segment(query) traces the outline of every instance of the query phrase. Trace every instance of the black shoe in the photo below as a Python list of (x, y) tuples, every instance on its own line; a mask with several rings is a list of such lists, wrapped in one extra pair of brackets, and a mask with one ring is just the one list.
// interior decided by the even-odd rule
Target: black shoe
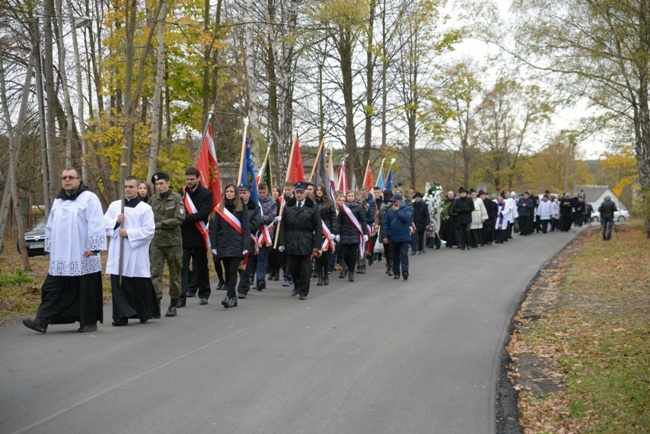
[(246, 294), (244, 293), (239, 293), (238, 296), (239, 299), (246, 299)]
[(159, 319), (160, 317), (160, 311), (161, 303), (161, 299), (158, 299), (158, 307), (157, 314), (153, 315), (153, 318)]
[(229, 306), (229, 297), (227, 296), (222, 300), (221, 304), (222, 304), (224, 308), (228, 308)]
[(416, 255), (416, 251), (412, 251), (411, 254), (412, 256)]
[(339, 278), (343, 278), (346, 276), (347, 272), (342, 270), (339, 275)]
[(318, 273), (318, 277), (317, 286), (322, 286), (324, 283), (324, 279), (322, 273)]
[(208, 303), (208, 299), (206, 298), (201, 298), (199, 304), (202, 305), (207, 305)]
[(302, 295), (302, 293), (299, 297), (299, 300), (306, 300), (307, 296), (306, 298), (306, 295)]
[(366, 274), (366, 270), (365, 266), (358, 268), (357, 271), (358, 274)]
[(228, 308), (238, 307), (237, 306), (237, 298), (235, 297), (230, 297), (228, 303)]
[(193, 297), (195, 296), (197, 291), (189, 291), (186, 293), (186, 297)]
[(323, 278), (323, 283), (325, 286), (329, 285), (329, 275), (330, 274), (326, 273)]
[(388, 273), (387, 273), (389, 277), (392, 277), (394, 273), (393, 274), (392, 270), (388, 270)]
[(223, 281), (219, 281), (216, 287), (216, 290), (225, 290), (225, 282)]
[(273, 281), (279, 281), (279, 272), (277, 275), (276, 273), (273, 277)]
[[(123, 318), (125, 319), (117, 320), (112, 322), (112, 326), (117, 327), (124, 326), (128, 325), (128, 318)], [(146, 323), (146, 320), (145, 321)]]
[(40, 321), (35, 319), (33, 320), (28, 318), (24, 318), (26, 319), (23, 319), (23, 323), (26, 327), (38, 332), (42, 333), (46, 333), (48, 326), (47, 324), (44, 324)]
[(184, 308), (186, 305), (186, 300), (182, 298), (179, 298), (177, 304), (176, 308)]
[(300, 290), (295, 289), (293, 290), (292, 291), (291, 296), (294, 297), (297, 295), (298, 295), (299, 291)]
[(95, 324), (88, 324), (90, 325), (85, 325), (77, 329), (78, 332), (92, 332), (97, 330), (97, 325)]
[(350, 273), (349, 277), (348, 275), (349, 282), (354, 282), (354, 274)]
[(173, 317), (177, 316), (177, 308), (174, 306), (172, 306), (170, 305), (165, 315), (167, 317)]
[(400, 275), (398, 274), (396, 274), (392, 277), (395, 279), (400, 279)]
[(409, 274), (408, 272), (404, 272), (403, 274), (402, 272), (402, 276), (404, 280), (408, 280)]
[(261, 291), (266, 288), (266, 284), (265, 281), (258, 281), (256, 289), (259, 291)]

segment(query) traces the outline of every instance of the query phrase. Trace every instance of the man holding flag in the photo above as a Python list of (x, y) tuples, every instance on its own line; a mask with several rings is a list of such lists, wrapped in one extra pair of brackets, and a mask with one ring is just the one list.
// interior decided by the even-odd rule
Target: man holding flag
[(199, 179), (200, 173), (198, 169), (194, 167), (185, 169), (185, 176), (186, 186), (179, 190), (185, 207), (185, 217), (181, 227), (183, 246), (183, 251), (181, 275), (181, 296), (176, 307), (181, 308), (186, 305), (186, 297), (193, 297), (195, 293), (188, 293), (188, 286), (190, 275), (190, 259), (192, 259), (193, 273), (196, 273), (200, 302), (201, 306), (208, 304), (208, 299), (211, 293), (209, 278), (209, 271), (207, 257), (207, 253), (210, 249), (208, 222), (213, 205), (213, 193), (201, 184)]

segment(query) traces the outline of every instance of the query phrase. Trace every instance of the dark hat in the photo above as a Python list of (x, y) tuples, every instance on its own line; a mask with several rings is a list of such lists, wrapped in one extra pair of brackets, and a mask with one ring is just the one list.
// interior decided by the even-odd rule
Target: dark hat
[(154, 174), (151, 179), (151, 182), (154, 183), (158, 180), (170, 180), (170, 178), (168, 174), (164, 172), (158, 172)]
[(392, 190), (384, 190), (383, 193), (384, 201), (386, 202), (391, 201), (393, 197), (393, 193)]
[(309, 185), (305, 182), (298, 182), (294, 184), (295, 191), (296, 190), (306, 190), (308, 186)]
[(247, 184), (241, 184), (238, 186), (238, 190), (241, 191), (251, 191), (251, 186)]
[(472, 187), (469, 192), (471, 194), (476, 192)]
[(458, 191), (459, 195), (461, 193), (467, 193), (467, 189), (466, 191), (464, 187), (460, 187)]
[(392, 200), (395, 201), (399, 200), (403, 200), (403, 199), (402, 195), (398, 194), (396, 194), (392, 196)]
[(481, 189), (481, 191), (480, 189), (478, 193), (479, 197), (480, 195), (484, 195), (487, 193)]
[(416, 192), (414, 196), (415, 197), (413, 198), (418, 197), (422, 198), (423, 196), (421, 192)]

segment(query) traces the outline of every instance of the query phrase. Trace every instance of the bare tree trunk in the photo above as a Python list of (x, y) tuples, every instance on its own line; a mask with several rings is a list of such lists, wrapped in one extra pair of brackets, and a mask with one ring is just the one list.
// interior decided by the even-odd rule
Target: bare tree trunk
[[(157, 40), (158, 38), (156, 81), (155, 84), (151, 126), (152, 124), (151, 144), (150, 148), (148, 172), (146, 180), (150, 180), (156, 171), (157, 159), (160, 139), (162, 135), (161, 133), (160, 118), (163, 81), (165, 69), (164, 42), (164, 27), (161, 23), (158, 27), (158, 31)], [(163, 3), (161, 11), (161, 20), (164, 20), (166, 13), (166, 3)]]
[(32, 17), (32, 36), (34, 39), (33, 48), (35, 64), (36, 87), (39, 115), (39, 119), (41, 150), (41, 155), (43, 186), (43, 195), (45, 211), (45, 217), (49, 216), (51, 192), (50, 183), (50, 169), (48, 155), (48, 146), (47, 141), (45, 113), (43, 89), (43, 77), (41, 65), (40, 46), (40, 34), (38, 20)]
[(43, 74), (45, 81), (45, 91), (47, 99), (46, 114), (47, 154), (50, 182), (50, 192), (47, 193), (51, 198), (56, 192), (56, 186), (58, 186), (57, 175), (60, 171), (58, 162), (56, 157), (57, 143), (57, 139), (55, 119), (55, 103), (56, 95), (54, 79), (53, 52), (53, 44), (52, 19), (55, 15), (54, 6), (54, 0), (44, 0), (43, 5), (44, 43), (44, 57)]
[(365, 121), (364, 148), (362, 161), (364, 166), (369, 161), (372, 142), (372, 120), (375, 114), (374, 103), (374, 72), (376, 55), (373, 41), (374, 37), (374, 27), (376, 0), (371, 0), (369, 3), (370, 13), (368, 21), (367, 33), (366, 62), (366, 94)]
[(61, 81), (61, 86), (64, 98), (64, 106), (66, 121), (65, 163), (66, 167), (73, 167), (72, 147), (73, 141), (73, 127), (74, 117), (69, 94), (68, 80), (65, 61), (66, 61), (66, 55), (63, 30), (62, 0), (54, 0), (55, 4), (57, 20), (57, 34), (59, 62), (58, 69)]
[[(81, 64), (77, 36), (76, 32), (77, 28), (77, 24), (72, 5), (71, 0), (67, 0), (67, 9), (72, 31), (73, 50), (75, 63), (75, 73), (77, 84), (77, 115), (79, 123), (79, 132), (81, 144), (81, 177), (83, 182), (88, 184), (87, 146), (85, 136), (84, 102), (83, 99), (83, 84), (81, 70)], [(68, 122), (73, 123), (73, 117)]]
[[(0, 51), (0, 97), (2, 105), (2, 110), (7, 130), (9, 145), (9, 166), (7, 178), (7, 183), (10, 187), (10, 191), (13, 204), (15, 218), (18, 228), (18, 240), (20, 248), (24, 271), (29, 270), (29, 262), (26, 245), (24, 237), (25, 230), (19, 206), (16, 182), (16, 178), (17, 156), (20, 144), (16, 142), (16, 136), (14, 133), (8, 106), (5, 80), (3, 51)], [(31, 68), (28, 68), (28, 78), (26, 78), (26, 88), (28, 88), (29, 75), (31, 75)], [(23, 99), (22, 103), (26, 102)]]
[(253, 0), (247, 0), (245, 22), (246, 20), (245, 37), (245, 66), (247, 82), (247, 91), (248, 101), (247, 114), (250, 124), (250, 129), (254, 132), (257, 128), (257, 118), (256, 103), (258, 99), (257, 88), (254, 71), (255, 67), (255, 57), (253, 33), (252, 27), (254, 20), (253, 14), (254, 8)]

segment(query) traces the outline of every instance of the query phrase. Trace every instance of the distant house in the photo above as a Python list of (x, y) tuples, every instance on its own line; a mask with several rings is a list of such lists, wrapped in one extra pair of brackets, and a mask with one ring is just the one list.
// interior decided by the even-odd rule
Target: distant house
[(612, 191), (610, 187), (606, 185), (576, 185), (574, 191), (579, 191), (584, 194), (585, 202), (590, 202), (594, 210), (597, 210), (604, 200), (607, 195), (615, 202), (618, 209), (628, 210), (627, 208), (616, 194)]

